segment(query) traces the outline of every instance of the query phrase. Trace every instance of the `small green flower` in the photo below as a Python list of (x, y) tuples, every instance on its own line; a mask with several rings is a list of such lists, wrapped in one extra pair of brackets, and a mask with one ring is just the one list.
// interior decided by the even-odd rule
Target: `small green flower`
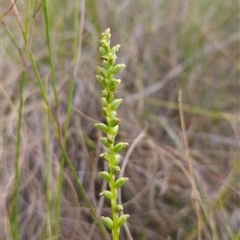
[(118, 220), (118, 226), (121, 227), (127, 220), (130, 216), (129, 214), (125, 214), (121, 216), (120, 216)]
[(112, 74), (116, 74), (117, 73), (122, 69), (126, 67), (125, 64), (118, 64), (114, 66), (111, 71)]
[(110, 143), (109, 142), (107, 138), (106, 137), (102, 137), (101, 140), (102, 144), (107, 148), (110, 148), (112, 144)]
[(121, 155), (120, 154), (116, 154), (114, 164), (116, 165), (120, 162), (121, 158)]
[(99, 174), (105, 181), (110, 182), (110, 178), (111, 180), (110, 175), (108, 172), (104, 171), (100, 172), (99, 173)]
[(118, 213), (122, 211), (123, 211), (123, 206), (119, 204), (115, 206), (114, 211)]
[(109, 229), (113, 229), (113, 222), (111, 218), (107, 217), (102, 217), (103, 222), (107, 228), (108, 227)]
[(105, 159), (103, 160), (107, 160), (105, 161), (109, 162), (113, 159), (111, 159), (111, 155), (108, 153), (104, 153), (100, 154), (100, 157)]
[(110, 126), (113, 127), (114, 127), (120, 123), (121, 119), (117, 118), (113, 118), (109, 123)]
[(122, 177), (122, 178), (117, 179), (114, 185), (116, 187), (114, 188), (119, 188), (123, 186), (129, 179), (127, 178)]
[(111, 171), (112, 174), (118, 174), (120, 171), (120, 167), (118, 166), (113, 166), (110, 171)]
[(117, 110), (117, 109), (123, 101), (122, 99), (115, 99), (111, 104), (111, 110)]
[(113, 199), (114, 195), (111, 191), (105, 190), (98, 195), (103, 196), (110, 200)]
[(122, 149), (128, 146), (128, 143), (124, 142), (121, 142), (117, 144), (114, 146), (114, 151), (117, 152), (121, 151)]
[(109, 129), (107, 125), (103, 123), (98, 123), (94, 125), (96, 127), (105, 133), (108, 133), (109, 131)]

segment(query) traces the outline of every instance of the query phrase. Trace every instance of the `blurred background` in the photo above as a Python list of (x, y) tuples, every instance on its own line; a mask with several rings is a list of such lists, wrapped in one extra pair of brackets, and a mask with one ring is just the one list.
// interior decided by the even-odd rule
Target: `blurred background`
[[(240, 169), (239, 144), (239, 100), (239, 69), (240, 65), (239, 50), (239, 5), (237, 1), (144, 0), (125, 0), (121, 1), (99, 0), (78, 1), (56, 0), (47, 1), (50, 35), (50, 51), (47, 44), (44, 10), (44, 1), (19, 0), (15, 2), (2, 0), (1, 27), (1, 164), (0, 171), (1, 201), (1, 214), (0, 239), (15, 239), (16, 220), (18, 224), (18, 239), (28, 240), (41, 239), (87, 239), (91, 240), (108, 239), (100, 230), (90, 211), (84, 194), (79, 190), (58, 139), (62, 134), (66, 152), (78, 178), (82, 184), (92, 205), (99, 216), (110, 214), (109, 202), (99, 197), (98, 193), (107, 186), (97, 174), (106, 166), (98, 156), (104, 150), (99, 140), (101, 133), (94, 128), (94, 123), (105, 120), (101, 115), (101, 87), (95, 78), (97, 66), (101, 64), (98, 51), (100, 34), (107, 28), (111, 27), (112, 45), (121, 44), (117, 62), (128, 66), (117, 76), (123, 80), (118, 91), (118, 97), (124, 100), (117, 115), (121, 118), (120, 131), (117, 140), (128, 141), (131, 147), (122, 152), (122, 174), (131, 180), (122, 188), (121, 197), (125, 212), (131, 215), (126, 227), (121, 229), (121, 239), (148, 240), (235, 240), (240, 239), (239, 173)], [(16, 178), (18, 182), (18, 219), (14, 213), (16, 203)], [(19, 129), (19, 109), (22, 110), (22, 121)], [(62, 186), (58, 177), (62, 174)], [(57, 210), (60, 198), (62, 206)], [(20, 174), (16, 176), (16, 166)]]

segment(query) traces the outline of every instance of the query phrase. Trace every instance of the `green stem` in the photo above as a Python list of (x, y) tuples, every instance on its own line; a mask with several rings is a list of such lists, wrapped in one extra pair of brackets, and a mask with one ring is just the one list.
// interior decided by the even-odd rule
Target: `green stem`
[(44, 0), (43, 5), (44, 3), (44, 14), (45, 18), (46, 36), (47, 44), (48, 48), (49, 56), (51, 71), (52, 79), (52, 83), (54, 92), (55, 104), (57, 108), (58, 106), (58, 97), (56, 83), (55, 70), (53, 62), (52, 51), (51, 45), (50, 32), (50, 24), (48, 11), (47, 0)]
[[(22, 32), (24, 39), (24, 51), (20, 51), (23, 63), (23, 70), (21, 76), (19, 89), (20, 93), (20, 97), (19, 112), (18, 116), (17, 135), (16, 147), (15, 164), (15, 174), (14, 189), (13, 193), (14, 197), (13, 218), (14, 223), (13, 226), (13, 236), (14, 240), (18, 240), (19, 238), (19, 224), (18, 226), (19, 218), (19, 210), (18, 206), (19, 202), (19, 187), (20, 173), (19, 162), (20, 158), (21, 140), (22, 121), (23, 115), (23, 111), (24, 99), (23, 94), (26, 77), (26, 73), (27, 59), (29, 49), (27, 47), (29, 43), (29, 39), (26, 33), (30, 32), (29, 31), (29, 25), (30, 5), (30, 1), (27, 1), (27, 11), (25, 25), (25, 30), (24, 28)], [(25, 54), (22, 53), (26, 50)], [(11, 33), (10, 30), (9, 33)], [(11, 38), (14, 39), (14, 37)], [(18, 46), (18, 44), (15, 45)]]
[(50, 159), (50, 150), (49, 135), (48, 116), (48, 112), (45, 106), (44, 117), (44, 138), (45, 146), (46, 164), (45, 178), (46, 184), (46, 190), (47, 208), (47, 214), (48, 218), (47, 225), (48, 237), (52, 237), (52, 223), (53, 221), (51, 204), (52, 204), (51, 184), (51, 179), (52, 167)]
[(52, 111), (49, 103), (48, 100), (46, 91), (42, 83), (42, 79), (41, 78), (37, 67), (36, 62), (33, 55), (31, 51), (30, 51), (29, 55), (34, 71), (36, 75), (38, 84), (40, 88), (42, 97), (44, 99), (50, 118), (50, 119), (52, 123), (55, 134), (58, 140), (59, 136), (57, 125)]
[(115, 183), (115, 173), (114, 175), (111, 171), (111, 168), (115, 165), (114, 163), (116, 156), (115, 152), (113, 150), (114, 144), (114, 140), (113, 143), (109, 150), (111, 157), (111, 161), (109, 165), (110, 165), (110, 184), (110, 190), (113, 194), (113, 198), (111, 201), (111, 205), (112, 215), (113, 225), (112, 234), (113, 240), (118, 240), (119, 238), (119, 228), (117, 223), (118, 219), (118, 214), (115, 210), (115, 208), (117, 204), (118, 194), (117, 190), (114, 185)]

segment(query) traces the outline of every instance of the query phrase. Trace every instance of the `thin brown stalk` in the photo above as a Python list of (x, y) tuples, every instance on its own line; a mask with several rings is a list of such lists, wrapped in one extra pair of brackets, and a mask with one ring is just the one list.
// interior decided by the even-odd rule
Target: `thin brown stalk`
[(188, 162), (188, 166), (190, 174), (191, 180), (192, 194), (194, 197), (196, 210), (198, 222), (198, 240), (202, 240), (201, 230), (202, 228), (201, 217), (201, 213), (199, 201), (199, 196), (196, 183), (193, 169), (192, 160), (190, 154), (188, 143), (188, 138), (187, 138), (185, 121), (182, 104), (183, 104), (182, 97), (182, 90), (179, 90), (179, 94), (178, 98), (179, 104), (179, 110), (181, 125), (183, 137), (185, 153), (186, 153), (186, 157)]

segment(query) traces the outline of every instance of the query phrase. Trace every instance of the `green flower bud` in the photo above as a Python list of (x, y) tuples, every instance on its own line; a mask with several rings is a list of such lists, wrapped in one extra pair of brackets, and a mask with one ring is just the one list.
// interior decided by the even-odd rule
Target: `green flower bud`
[(108, 74), (106, 70), (106, 69), (99, 67), (97, 67), (97, 69), (104, 78), (106, 78)]
[(117, 118), (115, 118), (111, 120), (109, 124), (111, 127), (114, 127), (120, 123), (121, 119)]
[(122, 211), (123, 211), (123, 206), (119, 204), (115, 206), (114, 211), (118, 213)]
[(117, 57), (110, 52), (108, 56), (108, 67), (110, 67), (114, 65), (116, 58)]
[(116, 74), (122, 69), (126, 67), (126, 65), (124, 64), (118, 64), (113, 67), (111, 72), (113, 73), (111, 74)]
[(114, 140), (112, 136), (108, 136), (107, 139), (107, 141), (111, 144), (112, 144)]
[(111, 155), (108, 153), (104, 153), (100, 154), (100, 157), (105, 159), (103, 160), (107, 160), (105, 161), (109, 162), (111, 161)]
[(114, 92), (114, 90), (115, 92), (117, 88), (121, 82), (121, 79), (117, 79), (113, 81), (109, 87), (110, 91)]
[(103, 60), (103, 64), (104, 68), (107, 68), (108, 64), (109, 63), (105, 60)]
[(117, 116), (117, 112), (115, 111), (110, 111), (109, 119), (110, 118), (115, 118)]
[(119, 125), (115, 125), (117, 126), (113, 127), (111, 132), (113, 136), (116, 136), (118, 132), (119, 128)]
[(104, 47), (108, 45), (105, 39), (101, 39), (100, 42), (100, 44)]
[(115, 165), (118, 165), (119, 161), (120, 163), (121, 155), (120, 154), (116, 154), (115, 161)]
[(118, 152), (121, 151), (121, 150), (129, 145), (127, 142), (121, 142), (117, 144), (114, 146), (114, 152)]
[(95, 76), (97, 80), (102, 80), (104, 78), (101, 76), (97, 75)]
[(106, 38), (100, 40), (100, 44), (101, 44), (104, 50), (101, 51), (103, 51), (103, 55), (109, 53), (110, 51), (109, 40)]
[(121, 227), (127, 220), (130, 216), (129, 214), (123, 214), (125, 215), (121, 215), (118, 219), (118, 226)]
[(114, 94), (110, 92), (109, 92), (106, 98), (107, 102), (110, 103), (112, 102), (114, 98)]
[(105, 171), (101, 171), (100, 173), (99, 171), (99, 175), (106, 181), (109, 182), (110, 180), (110, 174), (109, 173)]
[(119, 188), (123, 186), (129, 179), (127, 178), (122, 177), (118, 179), (117, 179), (114, 185), (116, 187), (114, 188)]
[(117, 109), (123, 101), (122, 99), (115, 99), (111, 104), (111, 110), (117, 110)]
[(105, 147), (109, 148), (111, 145), (108, 141), (106, 137), (102, 137), (101, 140), (102, 143)]
[(106, 38), (110, 39), (111, 35), (110, 30), (110, 28), (107, 28), (103, 34), (105, 34), (103, 35), (107, 37)]
[(102, 132), (107, 133), (109, 132), (109, 129), (107, 125), (103, 123), (96, 123), (94, 126), (102, 131)]
[(120, 172), (120, 167), (119, 166), (115, 166), (111, 168), (111, 172), (112, 174), (116, 174)]
[(118, 44), (116, 46), (112, 47), (111, 52), (111, 53), (115, 55), (118, 50), (119, 52), (119, 48), (122, 46)]
[(102, 76), (97, 75), (95, 76), (98, 81), (99, 81), (103, 88), (106, 88), (107, 84), (106, 83), (105, 77), (104, 79)]
[(102, 220), (105, 226), (109, 228), (110, 230), (113, 229), (113, 223), (112, 219), (108, 217), (103, 217), (102, 215)]
[(107, 106), (107, 101), (105, 97), (104, 96), (101, 100), (102, 106), (105, 107)]
[(99, 52), (103, 55), (107, 52), (105, 50), (101, 45), (99, 48)]
[[(106, 98), (108, 96), (108, 92), (105, 90), (103, 90), (102, 93), (102, 97)], [(107, 100), (106, 99), (106, 101), (107, 101)]]
[(103, 196), (110, 200), (113, 198), (113, 193), (111, 191), (105, 190), (98, 195)]
[(102, 108), (102, 112), (101, 110), (103, 117), (107, 117), (108, 115), (108, 109), (106, 107)]

